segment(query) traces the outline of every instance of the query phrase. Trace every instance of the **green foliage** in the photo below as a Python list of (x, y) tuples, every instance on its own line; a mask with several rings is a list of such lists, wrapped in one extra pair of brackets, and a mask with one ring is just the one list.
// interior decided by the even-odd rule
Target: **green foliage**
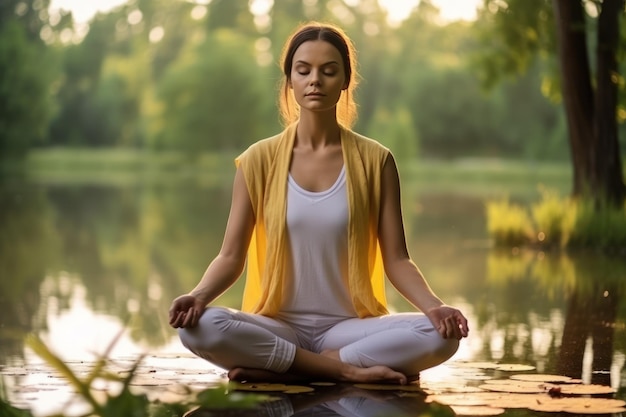
[(60, 105), (59, 111), (50, 126), (50, 142), (54, 145), (83, 145), (94, 146), (115, 145), (119, 133), (124, 127), (118, 114), (127, 112), (126, 97), (128, 88), (125, 81), (106, 74), (103, 78), (103, 67), (108, 55), (112, 53), (114, 41), (110, 34), (115, 31), (117, 16), (113, 14), (96, 17), (91, 23), (89, 31), (81, 43), (68, 45), (63, 52), (63, 76), (59, 81), (57, 99)]
[(497, 246), (518, 246), (526, 244), (530, 241), (533, 233), (530, 218), (525, 209), (519, 205), (512, 203), (507, 199), (503, 199), (496, 201), (490, 201), (486, 203), (487, 217), (487, 230)]
[[(37, 337), (31, 334), (26, 340), (26, 344), (39, 356), (64, 377), (67, 381), (77, 392), (92, 408), (95, 414), (99, 414), (103, 409), (91, 392), (91, 386), (94, 380), (99, 377), (107, 377), (108, 380), (114, 378), (104, 372), (104, 367), (106, 363), (106, 357), (114, 344), (110, 345), (105, 355), (98, 360), (94, 368), (84, 380), (79, 377), (57, 356)], [(124, 382), (124, 388), (127, 389), (128, 384), (132, 375), (132, 371)]]
[(33, 417), (33, 415), (30, 411), (21, 409), (14, 407), (7, 402), (2, 398), (0, 398), (0, 415), (4, 417)]
[[(41, 43), (41, 35), (42, 29), (50, 29), (48, 10), (51, 0), (3, 0), (0, 4), (0, 29), (11, 22), (18, 23), (24, 30), (25, 35), (29, 42), (37, 43)], [(61, 20), (63, 20), (63, 15), (61, 15)]]
[(224, 0), (214, 0), (211, 5), (211, 11), (208, 16), (206, 24), (211, 31), (225, 28), (233, 30), (237, 30), (241, 28), (248, 28), (248, 30), (253, 30), (253, 18), (248, 6), (247, 2)]
[[(485, 0), (479, 18), (481, 25), (477, 27), (477, 38), (481, 46), (475, 53), (472, 58), (473, 63), (479, 68), (483, 85), (492, 87), (499, 81), (506, 77), (517, 76), (527, 71), (534, 63), (537, 56), (545, 60), (556, 53), (556, 43), (554, 27), (554, 20), (551, 1), (547, 0)], [(548, 72), (546, 77), (553, 77), (557, 74)]]
[(626, 249), (626, 203), (621, 209), (610, 206), (603, 206), (599, 207), (588, 201), (582, 201), (577, 204), (576, 214), (571, 234), (569, 238), (569, 245), (573, 247), (591, 247), (603, 250)]
[[(26, 344), (73, 387), (81, 398), (90, 406), (91, 410), (85, 416), (110, 417), (126, 416), (133, 417), (167, 417), (179, 416), (184, 412), (192, 408), (203, 407), (209, 407), (213, 409), (249, 409), (270, 398), (265, 395), (244, 394), (233, 390), (228, 384), (205, 390), (193, 395), (190, 390), (189, 398), (178, 403), (164, 404), (158, 402), (154, 403), (149, 400), (146, 394), (136, 394), (131, 392), (130, 383), (136, 375), (138, 367), (142, 359), (138, 359), (129, 371), (127, 376), (122, 378), (107, 371), (106, 367), (110, 353), (121, 333), (109, 346), (101, 357), (97, 359), (94, 367), (85, 378), (81, 378), (40, 340), (37, 336), (31, 334), (27, 339)], [(106, 401), (100, 403), (92, 393), (92, 384), (97, 379), (104, 379), (121, 384), (122, 388), (115, 396), (107, 393)], [(13, 407), (4, 401), (4, 394), (0, 399), (0, 412), (7, 412), (0, 415), (10, 417), (31, 417), (30, 412)]]
[(558, 196), (557, 192), (544, 188), (540, 188), (541, 199), (537, 202), (531, 205), (531, 209), (532, 218), (536, 227), (536, 239), (540, 242), (542, 246), (553, 247), (560, 247), (567, 242), (567, 233), (572, 230), (572, 223), (575, 213), (574, 207), (568, 199), (564, 199)]
[[(397, 27), (389, 25), (377, 0), (363, 0), (357, 3), (329, 1), (276, 0), (267, 15), (252, 15), (247, 2), (213, 1), (208, 4), (146, 0), (125, 3), (110, 11), (96, 16), (89, 24), (88, 34), (78, 43), (62, 43), (58, 32), (71, 27), (65, 14), (59, 18), (63, 21), (53, 26), (44, 10), (50, 2), (9, 0), (11, 11), (20, 2), (25, 14), (20, 17), (27, 40), (40, 45), (39, 33), (49, 33), (47, 51), (62, 54), (62, 74), (55, 73), (53, 66), (37, 64), (19, 72), (19, 83), (34, 85), (28, 78), (31, 70), (54, 86), (56, 114), (50, 122), (50, 103), (42, 96), (22, 100), (32, 109), (47, 109), (41, 118), (32, 113), (32, 120), (10, 119), (23, 132), (36, 132), (36, 139), (21, 138), (6, 145), (17, 154), (30, 150), (46, 135), (50, 145), (85, 147), (131, 147), (155, 150), (181, 150), (192, 156), (203, 150), (241, 151), (252, 142), (275, 133), (280, 127), (275, 106), (280, 71), (275, 64), (287, 35), (302, 21), (314, 19), (339, 23), (355, 41), (362, 78), (357, 94), (359, 113), (356, 129), (387, 144), (397, 156), (418, 151), (422, 155), (450, 158), (465, 156), (522, 156), (530, 159), (567, 158), (565, 126), (561, 112), (541, 96), (541, 89), (548, 91), (557, 82), (546, 82), (545, 74), (554, 71), (554, 59), (532, 60), (533, 53), (548, 54), (554, 49), (551, 9), (547, 0), (509, 1), (507, 13), (499, 13), (504, 2), (488, 1), (477, 22), (437, 23), (437, 8), (425, 0)], [(480, 90), (480, 60), (475, 56), (490, 57), (497, 61), (488, 79), (495, 82), (503, 68), (528, 69), (528, 76), (493, 86), (489, 96)], [(29, 49), (14, 40), (6, 41), (26, 56)], [(151, 39), (150, 32), (162, 28), (163, 38)], [(493, 36), (501, 30), (504, 36)]]
[[(560, 101), (565, 94), (564, 107), (570, 128), (568, 134), (574, 171), (573, 195), (580, 196), (587, 191), (598, 201), (609, 200), (618, 205), (624, 200), (623, 174), (620, 169), (621, 159), (617, 134), (619, 115), (623, 112), (614, 96), (625, 88), (618, 68), (625, 57), (617, 55), (623, 48), (624, 37), (619, 35), (620, 27), (626, 20), (623, 2), (608, 0), (551, 1), (547, 0), (485, 0), (480, 20), (484, 23), (478, 31), (482, 47), (475, 55), (475, 65), (481, 72), (484, 86), (492, 87), (503, 78), (526, 73), (536, 62), (541, 62), (544, 69), (542, 91), (554, 101)], [(599, 167), (606, 158), (614, 160), (607, 169)], [(597, 104), (598, 112), (584, 105), (593, 102)], [(561, 85), (568, 87), (572, 91), (561, 91)], [(581, 53), (569, 53), (575, 49)]]
[[(205, 150), (228, 150), (241, 149), (259, 138), (262, 133), (258, 123), (263, 113), (263, 102), (267, 101), (269, 89), (263, 89), (258, 82), (263, 79), (264, 71), (257, 66), (250, 44), (234, 32), (225, 29), (214, 33), (175, 64), (166, 72), (158, 88), (158, 96), (162, 103), (162, 113), (158, 116), (166, 121), (155, 146), (160, 149), (181, 149), (192, 155)], [(265, 84), (274, 84), (265, 80)]]
[(623, 251), (626, 247), (626, 204), (621, 209), (610, 206), (599, 206), (587, 200), (574, 200), (559, 197), (553, 190), (541, 189), (541, 200), (531, 205), (530, 210), (533, 216), (529, 216), (527, 209), (518, 204), (512, 204), (507, 200), (488, 201), (487, 206), (487, 215), (488, 233), (497, 246), (516, 246), (528, 244), (542, 248), (554, 247), (572, 249), (577, 248), (594, 249), (604, 251)]
[(14, 407), (9, 404), (7, 392), (3, 377), (4, 376), (0, 375), (0, 416), (5, 417), (32, 417), (32, 414), (28, 410), (24, 410)]
[(21, 24), (13, 19), (0, 25), (0, 164), (13, 157), (22, 157), (33, 145), (42, 141), (45, 136), (52, 110), (52, 105), (50, 99), (50, 83), (54, 73), (54, 66), (51, 61), (50, 51), (44, 49), (40, 43), (28, 39), (26, 31)]
[(376, 113), (368, 131), (369, 135), (391, 149), (398, 163), (403, 164), (415, 159), (418, 155), (419, 140), (415, 131), (411, 114), (406, 108), (399, 108), (390, 112), (385, 109), (380, 108)]

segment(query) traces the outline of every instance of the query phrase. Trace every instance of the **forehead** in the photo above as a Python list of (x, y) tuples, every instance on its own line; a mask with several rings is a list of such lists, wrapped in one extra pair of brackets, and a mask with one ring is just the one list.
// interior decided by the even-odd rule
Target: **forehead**
[(293, 57), (293, 63), (300, 61), (312, 64), (323, 64), (329, 62), (334, 61), (341, 65), (343, 64), (342, 56), (336, 47), (327, 41), (319, 40), (315, 40), (313, 41), (307, 41), (301, 44), (296, 50)]

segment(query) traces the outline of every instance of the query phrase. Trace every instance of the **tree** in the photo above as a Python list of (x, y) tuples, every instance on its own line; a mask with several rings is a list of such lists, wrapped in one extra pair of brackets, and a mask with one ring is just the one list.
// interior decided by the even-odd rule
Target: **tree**
[(20, 22), (14, 20), (3, 23), (0, 27), (0, 159), (4, 162), (14, 158), (20, 159), (33, 144), (43, 140), (52, 109), (49, 88), (54, 74), (49, 64), (47, 69), (41, 67), (41, 60), (47, 61), (48, 56), (42, 46), (29, 39), (26, 31)]
[(157, 86), (157, 98), (160, 102), (161, 112), (155, 117), (162, 124), (154, 145), (158, 149), (180, 149), (193, 156), (202, 151), (213, 150), (230, 151), (244, 148), (260, 137), (268, 136), (277, 129), (267, 129), (275, 124), (262, 121), (263, 111), (268, 96), (274, 98), (273, 82), (268, 82), (264, 71), (256, 65), (253, 48), (246, 39), (228, 28), (213, 32), (202, 44), (189, 46), (188, 50), (182, 53), (178, 61), (169, 67)]
[[(42, 38), (55, 31), (49, 24), (47, 10), (50, 0), (5, 0), (0, 5), (0, 159), (3, 163), (20, 161), (28, 149), (45, 138), (48, 123), (53, 113), (53, 104), (51, 98), (51, 86), (57, 76), (53, 50), (46, 48)], [(66, 25), (67, 15), (60, 14), (57, 26)]]
[[(525, 71), (537, 56), (547, 57), (558, 62), (560, 86), (560, 92), (566, 114), (573, 171), (573, 197), (583, 196), (591, 198), (598, 204), (621, 205), (626, 198), (618, 136), (618, 95), (619, 73), (618, 56), (620, 37), (620, 24), (624, 17), (624, 0), (506, 0), (485, 0), (481, 26), (488, 27), (483, 33), (484, 54), (482, 58), (482, 65), (489, 83), (505, 74), (513, 74)], [(595, 50), (595, 61), (593, 65), (588, 53), (588, 42)]]
[(113, 46), (113, 38), (110, 34), (115, 32), (115, 26), (117, 19), (114, 14), (96, 16), (90, 23), (90, 30), (80, 44), (66, 46), (63, 52), (62, 65), (63, 76), (59, 83), (56, 98), (59, 108), (57, 113), (49, 128), (50, 145), (77, 145), (88, 144), (94, 146), (109, 145), (113, 140), (107, 136), (109, 128), (103, 126), (102, 110), (103, 106), (95, 101), (102, 72), (103, 63)]
[(617, 98), (619, 71), (617, 56), (619, 44), (619, 25), (624, 13), (624, 0), (604, 0), (598, 3), (599, 13), (597, 21), (596, 70), (594, 89), (586, 43), (587, 34), (585, 30), (586, 18), (581, 1), (561, 0), (553, 0), (553, 4), (557, 27), (563, 96), (568, 122), (570, 144), (574, 163), (574, 194), (580, 194), (590, 191), (595, 200), (604, 200), (617, 205), (622, 203), (626, 194), (623, 180), (617, 128)]

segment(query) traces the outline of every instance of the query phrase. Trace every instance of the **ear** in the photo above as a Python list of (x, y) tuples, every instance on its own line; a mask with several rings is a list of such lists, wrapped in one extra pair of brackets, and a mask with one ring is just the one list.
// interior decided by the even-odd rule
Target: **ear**
[(288, 78), (287, 81), (287, 85), (289, 89), (293, 89), (292, 81), (291, 78)]

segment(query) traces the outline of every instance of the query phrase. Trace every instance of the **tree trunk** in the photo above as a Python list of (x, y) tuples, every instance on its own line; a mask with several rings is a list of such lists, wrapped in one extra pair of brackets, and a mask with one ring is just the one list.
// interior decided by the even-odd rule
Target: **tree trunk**
[(552, 0), (556, 22), (563, 95), (573, 167), (573, 186), (572, 195), (577, 196), (589, 196), (597, 203), (607, 202), (618, 205), (623, 203), (626, 192), (623, 181), (616, 120), (618, 67), (616, 54), (619, 37), (619, 15), (623, 12), (624, 0), (604, 0), (598, 24), (597, 80), (597, 89), (594, 95), (586, 38), (585, 12), (581, 0)]
[(596, 110), (594, 132), (595, 143), (593, 148), (592, 163), (592, 176), (591, 184), (596, 198), (619, 207), (623, 202), (626, 192), (624, 186), (618, 136), (617, 115), (619, 70), (617, 57), (620, 33), (619, 26), (620, 16), (624, 11), (624, 0), (604, 0), (598, 20), (596, 58), (597, 62), (595, 106)]
[(558, 51), (562, 83), (562, 92), (568, 128), (568, 132), (573, 168), (573, 195), (582, 195), (591, 173), (591, 162), (588, 147), (592, 143), (594, 104), (589, 59), (587, 51), (584, 11), (580, 0), (553, 0), (553, 5), (557, 29)]
[(593, 341), (592, 352), (593, 350), (592, 377), (591, 383), (606, 385), (611, 385), (610, 373), (613, 361), (615, 326), (619, 304), (621, 297), (621, 292), (617, 285), (610, 285), (604, 284), (600, 285), (596, 284), (593, 292), (592, 311), (588, 319), (590, 320), (591, 336)]
[(589, 335), (590, 329), (588, 319), (591, 308), (591, 305), (588, 299), (575, 290), (572, 294), (570, 299), (565, 321), (559, 354), (557, 360), (556, 369), (558, 374), (575, 378), (581, 378), (583, 370), (583, 361), (587, 339)]

